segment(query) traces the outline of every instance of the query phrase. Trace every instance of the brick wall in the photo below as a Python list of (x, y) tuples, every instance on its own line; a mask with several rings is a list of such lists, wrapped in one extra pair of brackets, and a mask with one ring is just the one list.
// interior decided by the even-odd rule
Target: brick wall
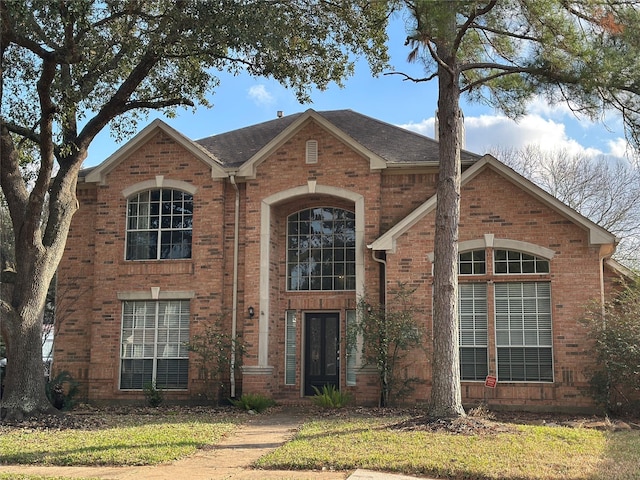
[[(142, 401), (143, 393), (119, 390), (119, 364), (122, 306), (117, 293), (150, 292), (153, 286), (165, 291), (193, 291), (191, 302), (191, 335), (197, 334), (206, 323), (222, 318), (228, 332), (231, 328), (234, 280), (234, 239), (236, 188), (227, 180), (212, 179), (210, 168), (164, 134), (158, 134), (109, 171), (104, 185), (79, 183), (80, 209), (74, 218), (58, 279), (58, 324), (54, 368), (58, 371), (67, 370), (80, 381), (85, 396), (92, 401)], [(354, 210), (353, 200), (314, 192), (272, 203), (269, 230), (269, 368), (258, 375), (249, 371), (258, 365), (262, 211), (264, 199), (311, 182), (361, 195), (364, 200), (364, 246), (370, 244), (435, 193), (436, 171), (404, 173), (371, 170), (369, 161), (311, 120), (256, 167), (256, 178), (238, 179), (239, 211), (237, 330), (248, 351), (243, 361), (249, 372), (237, 376), (237, 392), (260, 392), (287, 403), (301, 400), (302, 328), (297, 329), (297, 385), (284, 386), (285, 311), (293, 310), (302, 321), (306, 312), (328, 311), (340, 314), (341, 387), (345, 388), (345, 313), (356, 308), (356, 292), (288, 292), (286, 282), (286, 241), (287, 215), (316, 205)], [(486, 233), (498, 238), (524, 241), (555, 251), (550, 274), (543, 276), (552, 284), (554, 383), (500, 384), (492, 391), (477, 382), (463, 382), (464, 401), (474, 403), (484, 400), (497, 405), (524, 405), (535, 409), (560, 405), (582, 407), (591, 406), (584, 369), (589, 363), (588, 347), (576, 322), (584, 305), (600, 292), (598, 248), (588, 244), (588, 233), (489, 168), (462, 188), (460, 241), (483, 239)], [(122, 189), (159, 177), (187, 182), (195, 186), (192, 258), (187, 260), (125, 261), (126, 200)], [(400, 280), (415, 289), (427, 332), (431, 332), (432, 264), (427, 255), (433, 251), (433, 211), (398, 239), (397, 252), (387, 256), (387, 286), (392, 290)], [(428, 352), (413, 352), (405, 373), (425, 380), (406, 401), (419, 402), (428, 399), (431, 364)], [(211, 395), (211, 385), (199, 378), (198, 365), (191, 355), (189, 390), (166, 394), (169, 401), (195, 401)], [(375, 371), (360, 372), (356, 387), (347, 388), (361, 404), (378, 403), (379, 391)], [(376, 302), (380, 297), (380, 266), (364, 247), (364, 291)], [(318, 140), (318, 163), (305, 164), (306, 140)], [(495, 344), (490, 342), (491, 368), (495, 371)], [(251, 320), (246, 311), (251, 305), (257, 312)], [(515, 281), (532, 278), (513, 276)]]
[[(590, 407), (594, 404), (588, 394), (588, 380), (584, 373), (590, 358), (583, 331), (577, 323), (585, 305), (599, 295), (599, 247), (589, 245), (587, 232), (568, 221), (553, 210), (492, 170), (487, 169), (462, 188), (461, 197), (460, 241), (482, 239), (485, 234), (492, 234), (497, 238), (523, 241), (553, 250), (555, 254), (550, 263), (550, 275), (508, 275), (508, 281), (551, 281), (552, 296), (554, 383), (499, 383), (496, 389), (485, 388), (483, 383), (463, 382), (463, 401), (470, 403), (486, 401), (491, 404), (504, 406), (523, 405), (529, 408), (544, 408), (556, 405), (575, 407)], [(397, 253), (388, 256), (388, 284), (400, 279), (408, 279), (411, 286), (417, 288), (416, 297), (424, 299), (425, 321), (428, 333), (432, 330), (431, 318), (432, 288), (431, 264), (427, 255), (433, 252), (433, 238), (434, 212), (431, 212), (397, 241)], [(429, 397), (430, 363), (425, 359), (410, 366), (414, 373), (426, 372), (427, 383), (416, 391), (416, 400)], [(489, 337), (490, 373), (495, 374), (495, 336), (493, 332), (493, 304), (489, 301)], [(463, 276), (460, 281), (488, 281), (491, 299), (492, 283), (496, 278), (491, 276), (467, 278)], [(492, 269), (488, 255), (488, 272)]]

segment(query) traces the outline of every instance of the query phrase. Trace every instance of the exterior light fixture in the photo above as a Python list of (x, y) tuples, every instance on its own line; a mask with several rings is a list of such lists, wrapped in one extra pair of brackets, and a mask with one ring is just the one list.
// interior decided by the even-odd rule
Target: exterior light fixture
[(248, 309), (248, 314), (250, 319), (252, 319), (255, 315), (255, 311), (253, 306), (250, 306)]

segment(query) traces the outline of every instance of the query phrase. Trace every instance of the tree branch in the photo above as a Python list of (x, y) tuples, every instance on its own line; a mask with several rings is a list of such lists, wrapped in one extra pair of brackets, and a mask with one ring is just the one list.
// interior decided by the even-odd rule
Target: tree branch
[(454, 41), (453, 47), (453, 51), (457, 52), (463, 39), (466, 34), (468, 30), (478, 17), (482, 16), (491, 11), (495, 6), (498, 0), (491, 0), (488, 4), (481, 8), (475, 8), (471, 15), (468, 18), (463, 25), (458, 28), (458, 32)]
[(400, 72), (386, 72), (382, 75), (399, 75), (403, 77), (404, 77), (403, 81), (408, 81), (406, 80), (412, 81), (417, 83), (420, 82), (427, 82), (432, 80), (437, 77), (437, 73), (432, 74), (428, 77), (420, 78), (415, 78), (404, 73)]

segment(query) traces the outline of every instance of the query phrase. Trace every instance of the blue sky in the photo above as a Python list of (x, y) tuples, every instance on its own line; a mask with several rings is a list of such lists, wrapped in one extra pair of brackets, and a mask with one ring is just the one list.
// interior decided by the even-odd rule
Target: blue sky
[[(190, 110), (179, 110), (176, 119), (162, 119), (188, 137), (194, 140), (273, 119), (280, 110), (286, 115), (312, 108), (319, 111), (325, 110), (350, 109), (392, 124), (405, 127), (432, 137), (437, 98), (437, 81), (418, 83), (404, 81), (400, 75), (383, 75), (373, 78), (365, 62), (358, 62), (355, 75), (346, 80), (343, 88), (332, 85), (325, 92), (313, 91), (311, 104), (299, 104), (293, 93), (272, 80), (264, 78), (253, 78), (247, 75), (234, 76), (226, 74), (220, 75), (220, 85), (210, 97), (213, 108), (199, 107), (195, 113)], [(466, 149), (481, 154), (499, 147), (520, 147), (531, 144), (538, 144), (544, 149), (562, 149), (591, 156), (600, 155), (623, 157), (627, 146), (619, 117), (612, 115), (603, 122), (594, 123), (574, 116), (566, 106), (551, 107), (542, 101), (535, 101), (529, 106), (527, 115), (515, 123), (487, 106), (467, 103), (463, 100), (461, 106), (465, 115)], [(398, 17), (393, 19), (389, 29), (389, 46), (392, 67), (399, 72), (404, 72), (420, 78), (424, 73), (419, 64), (408, 64), (406, 60), (410, 48), (403, 45), (406, 35), (403, 19)], [(115, 143), (106, 129), (93, 142), (85, 166), (96, 166), (123, 145)], [(139, 131), (155, 118), (163, 118), (155, 113), (137, 126)]]

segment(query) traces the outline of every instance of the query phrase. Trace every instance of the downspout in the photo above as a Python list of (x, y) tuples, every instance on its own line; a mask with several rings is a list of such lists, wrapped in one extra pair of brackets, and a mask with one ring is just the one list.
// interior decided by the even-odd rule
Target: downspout
[(617, 242), (612, 244), (601, 245), (599, 253), (600, 285), (600, 300), (602, 311), (602, 318), (606, 323), (605, 316), (605, 301), (606, 297), (605, 286), (605, 276), (604, 271), (605, 259), (610, 258), (615, 251), (617, 246)]
[[(387, 272), (386, 265), (386, 260), (381, 258), (377, 257), (375, 253), (376, 251), (372, 250), (372, 256), (373, 260), (381, 265), (380, 270), (380, 282), (383, 283), (383, 288), (381, 288), (379, 293), (380, 299), (380, 304), (384, 306), (385, 317), (386, 319), (387, 307), (386, 301), (387, 295), (387, 285), (386, 276)], [(388, 369), (386, 369), (383, 378), (384, 386), (381, 393), (381, 397), (379, 401), (383, 406), (387, 406), (388, 400), (388, 394), (384, 393), (388, 391), (386, 387), (388, 384)]]
[(233, 274), (232, 303), (231, 353), (230, 364), (230, 394), (231, 398), (235, 398), (236, 394), (236, 380), (235, 376), (236, 356), (237, 323), (238, 305), (238, 270), (239, 244), (240, 192), (235, 180), (235, 175), (230, 175), (230, 181), (235, 190), (234, 234)]
[(386, 276), (387, 272), (387, 268), (386, 260), (376, 256), (376, 251), (372, 250), (372, 259), (381, 265), (380, 281), (384, 285), (380, 292), (380, 304), (384, 306), (386, 312), (387, 285), (387, 281)]

